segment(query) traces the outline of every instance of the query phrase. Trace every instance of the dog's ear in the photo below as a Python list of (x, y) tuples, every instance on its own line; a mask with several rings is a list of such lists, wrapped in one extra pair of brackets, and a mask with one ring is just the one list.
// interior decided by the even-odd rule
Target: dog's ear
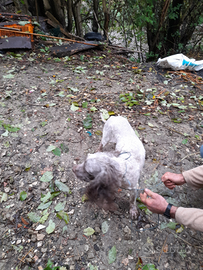
[(107, 210), (107, 207), (110, 211), (113, 208), (114, 202), (115, 197), (119, 186), (120, 186), (120, 176), (121, 178), (119, 171), (115, 168), (117, 167), (110, 163), (112, 162), (108, 162), (105, 164), (103, 164), (102, 169), (100, 172), (90, 184), (87, 188), (85, 192), (87, 196), (89, 201), (92, 202), (96, 203), (98, 206)]

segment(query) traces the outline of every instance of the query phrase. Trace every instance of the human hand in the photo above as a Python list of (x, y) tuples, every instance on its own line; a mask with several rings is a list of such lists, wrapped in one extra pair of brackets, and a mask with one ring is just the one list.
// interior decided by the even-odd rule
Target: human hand
[[(152, 190), (146, 189), (145, 189), (143, 194), (140, 194), (140, 198), (143, 203), (144, 203), (151, 212), (159, 214), (163, 214), (165, 211), (168, 205), (167, 201), (160, 195), (151, 191)], [(151, 197), (148, 197), (149, 196)]]
[(177, 174), (169, 172), (166, 172), (162, 177), (161, 179), (163, 183), (164, 183), (167, 188), (172, 189), (177, 185), (182, 185), (186, 182), (182, 174)]

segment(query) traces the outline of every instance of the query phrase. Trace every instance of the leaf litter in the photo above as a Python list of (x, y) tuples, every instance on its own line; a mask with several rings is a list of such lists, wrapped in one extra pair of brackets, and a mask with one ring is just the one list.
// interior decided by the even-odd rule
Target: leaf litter
[[(138, 256), (143, 258), (143, 269), (155, 269), (164, 266), (164, 261), (168, 261), (172, 268), (176, 268), (177, 264), (169, 258), (167, 253), (161, 255), (160, 265), (156, 265), (160, 254), (154, 249), (156, 259), (150, 258), (150, 253), (144, 256), (140, 243), (144, 245), (146, 233), (150, 235), (153, 244), (155, 240), (156, 229), (145, 231), (149, 226), (153, 227), (157, 221), (157, 215), (148, 213), (152, 224), (143, 225), (144, 230), (138, 237), (134, 221), (129, 223), (128, 209), (122, 206), (116, 215), (112, 213), (106, 213), (96, 209), (88, 210), (86, 200), (80, 195), (79, 190), (83, 188), (84, 183), (77, 181), (71, 172), (73, 162), (84, 158), (88, 152), (95, 152), (101, 139), (103, 124), (100, 118), (101, 111), (105, 120), (110, 115), (122, 115), (128, 118), (134, 129), (139, 130), (139, 136), (144, 142), (148, 158), (142, 175), (141, 182), (142, 187), (159, 188), (160, 193), (180, 206), (182, 198), (178, 199), (178, 193), (166, 194), (164, 186), (156, 186), (160, 181), (161, 175), (169, 169), (175, 172), (194, 167), (201, 163), (201, 158), (197, 154), (202, 132), (202, 101), (200, 89), (189, 83), (181, 82), (175, 85), (175, 78), (167, 80), (167, 84), (159, 84), (158, 76), (148, 63), (146, 69), (139, 64), (137, 69), (132, 69), (133, 64), (120, 59), (102, 58), (98, 60), (104, 65), (97, 66), (98, 59), (93, 54), (91, 62), (92, 67), (88, 68), (75, 56), (75, 65), (71, 60), (55, 59), (54, 65), (50, 62), (38, 65), (45, 68), (45, 81), (39, 80), (40, 72), (36, 77), (31, 66), (27, 66), (26, 72), (31, 72), (32, 77), (20, 72), (18, 77), (11, 78), (2, 78), (6, 90), (0, 103), (1, 117), (0, 133), (3, 142), (1, 156), (3, 163), (2, 172), (2, 179), (6, 179), (10, 188), (15, 191), (18, 186), (28, 194), (24, 202), (20, 200), (20, 193), (1, 190), (0, 197), (2, 204), (3, 218), (9, 221), (8, 228), (12, 233), (15, 228), (14, 214), (18, 213), (19, 208), (22, 203), (26, 212), (22, 215), (29, 218), (31, 229), (37, 228), (37, 223), (42, 224), (46, 227), (40, 231), (46, 235), (42, 245), (44, 253), (37, 246), (38, 242), (31, 242), (37, 251), (36, 255), (46, 257), (46, 262), (38, 259), (35, 265), (45, 267), (50, 255), (56, 260), (60, 260), (63, 265), (67, 264), (82, 267), (90, 262), (93, 269), (97, 269), (102, 263), (107, 269), (109, 263), (116, 269), (123, 259), (119, 255), (130, 253), (134, 260), (129, 259), (128, 264), (133, 269)], [(163, 236), (171, 235), (171, 243), (181, 247), (184, 240), (183, 234), (189, 232), (189, 229), (179, 227), (174, 230), (166, 226), (156, 238), (156, 244), (162, 248), (162, 240)], [(59, 256), (55, 249), (48, 255), (45, 244), (53, 238), (53, 246), (60, 247), (58, 234), (69, 244), (63, 246), (64, 254), (70, 253), (63, 260), (58, 247)], [(177, 190), (187, 196), (189, 204), (198, 203), (199, 191), (193, 194), (190, 190), (185, 191)], [(89, 227), (95, 231), (85, 243), (81, 241), (84, 229)], [(123, 231), (127, 224), (133, 233), (127, 236)], [(19, 258), (23, 258), (26, 253), (24, 249), (18, 248)], [(27, 229), (22, 226), (16, 230), (24, 230), (27, 239), (31, 239)], [(33, 85), (33, 77), (37, 86), (29, 89), (22, 83), (26, 81), (28, 85)], [(106, 255), (102, 260), (97, 259), (103, 247)], [(40, 173), (44, 168), (53, 165), (53, 171)], [(82, 130), (78, 132), (80, 126), (92, 133), (91, 137)], [(67, 75), (67, 70), (76, 74), (63, 81)], [(178, 258), (184, 257), (184, 253), (181, 248), (177, 254)], [(20, 65), (25, 55), (14, 59)], [(33, 64), (37, 65), (34, 57), (42, 57), (37, 55), (30, 55)], [(57, 70), (61, 72), (60, 77), (53, 77), (53, 71), (57, 75)], [(66, 70), (62, 68), (63, 62), (68, 60)], [(165, 225), (166, 219), (161, 216), (160, 223)], [(198, 266), (199, 256), (192, 256)], [(46, 95), (41, 95), (40, 90), (46, 89)], [(10, 82), (15, 78), (15, 83), (11, 89)], [(179, 235), (180, 239), (171, 234), (167, 230)], [(24, 170), (25, 164), (29, 163), (29, 170)], [(8, 230), (7, 239), (11, 239), (12, 235)], [(187, 242), (191, 244), (191, 238), (187, 234)], [(110, 226), (104, 230), (104, 221)], [(5, 62), (13, 61), (3, 56)], [(66, 93), (67, 89), (72, 94), (67, 97)], [(103, 66), (108, 69), (108, 73), (103, 71)], [(123, 190), (121, 195), (128, 199)], [(139, 205), (143, 214), (146, 210)], [(118, 61), (122, 61), (120, 65), (114, 64)], [(32, 247), (26, 242), (28, 250)], [(188, 265), (184, 258), (181, 262)], [(184, 139), (188, 139), (187, 143), (182, 143)], [(8, 116), (4, 111), (8, 109)], [(153, 124), (153, 128), (148, 123)], [(41, 205), (42, 209), (37, 209)]]

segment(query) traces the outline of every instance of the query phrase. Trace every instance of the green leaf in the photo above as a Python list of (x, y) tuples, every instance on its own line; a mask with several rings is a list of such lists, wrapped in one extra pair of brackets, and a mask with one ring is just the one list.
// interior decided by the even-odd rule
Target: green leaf
[(42, 210), (47, 209), (52, 203), (52, 201), (45, 203), (41, 203), (38, 207), (37, 209)]
[(93, 228), (89, 227), (85, 229), (84, 230), (84, 235), (89, 236), (93, 235), (95, 231)]
[(45, 203), (51, 198), (51, 194), (49, 191), (46, 195), (41, 198), (41, 200), (44, 204)]
[(162, 230), (166, 228), (169, 228), (175, 230), (176, 229), (176, 225), (179, 223), (172, 222), (168, 222), (170, 223), (164, 222), (166, 223), (161, 223), (160, 228)]
[(106, 120), (109, 118), (109, 114), (107, 110), (106, 109), (102, 109), (100, 110), (102, 113), (102, 115), (105, 121)]
[(69, 147), (66, 145), (62, 143), (60, 146), (61, 150), (65, 153), (68, 153), (69, 151)]
[(144, 270), (159, 270), (157, 269), (156, 269), (154, 265), (152, 264), (148, 264), (146, 265), (141, 269)]
[(70, 190), (67, 185), (57, 180), (56, 179), (55, 184), (58, 188), (60, 190), (64, 192), (65, 192), (69, 193), (70, 191)]
[(3, 193), (1, 199), (1, 204), (3, 201), (7, 201), (8, 197), (9, 196), (5, 193)]
[(52, 153), (57, 156), (61, 156), (61, 150), (58, 148), (54, 148), (56, 149), (52, 150)]
[(88, 200), (88, 198), (86, 194), (85, 193), (82, 197), (81, 201), (84, 203), (84, 202)]
[(69, 221), (69, 217), (68, 214), (63, 211), (59, 211), (56, 215), (59, 219), (63, 219), (64, 220), (67, 225)]
[(154, 127), (154, 125), (152, 123), (148, 123), (149, 128), (150, 127)]
[(51, 195), (50, 200), (51, 200), (55, 197), (59, 195), (61, 192), (59, 191), (55, 191), (51, 193)]
[(116, 247), (114, 245), (109, 252), (108, 255), (108, 262), (109, 264), (113, 263), (116, 259), (117, 253)]
[(36, 213), (33, 212), (29, 212), (31, 213), (28, 213), (28, 217), (33, 223), (37, 223), (40, 219), (40, 215), (39, 217)]
[(53, 151), (56, 147), (52, 145), (49, 145), (47, 149), (45, 150), (48, 152), (49, 152)]
[(47, 228), (46, 227), (46, 231), (49, 235), (50, 234), (55, 230), (55, 223), (51, 220), (49, 220), (49, 224)]
[(20, 200), (23, 201), (27, 198), (27, 193), (24, 191), (23, 190), (20, 194)]
[(39, 124), (43, 127), (44, 127), (44, 126), (48, 124), (46, 123), (48, 122), (44, 121)]
[(80, 91), (77, 89), (79, 88), (70, 87), (69, 88), (70, 90), (74, 92)]
[(175, 123), (181, 123), (182, 121), (182, 119), (180, 118), (172, 118), (172, 121)]
[(76, 111), (80, 108), (77, 106), (76, 106), (72, 103), (71, 107), (71, 111)]
[(62, 232), (63, 235), (67, 230), (68, 232), (68, 227), (66, 226), (64, 226)]
[(107, 233), (108, 229), (109, 229), (109, 225), (108, 225), (107, 221), (104, 221), (102, 224), (101, 228), (103, 233), (103, 234)]
[(90, 110), (94, 112), (98, 110), (97, 109), (96, 107), (91, 107)]
[(40, 179), (40, 181), (45, 182), (50, 182), (53, 178), (53, 173), (51, 171), (47, 171), (47, 173), (46, 171)]
[(49, 215), (49, 213), (47, 213), (47, 208), (45, 211), (44, 209), (42, 216), (39, 221), (39, 223), (44, 224), (47, 219)]
[(188, 140), (189, 139), (184, 139), (182, 142), (182, 144), (187, 144)]
[(53, 264), (50, 259), (49, 259), (47, 263), (46, 269), (45, 267), (44, 270), (56, 270), (60, 268), (58, 266), (54, 267), (52, 266)]
[(4, 128), (10, 132), (16, 132), (20, 130), (20, 128), (18, 127), (14, 127), (9, 124), (3, 124), (5, 123), (2, 124)]
[(59, 202), (55, 207), (54, 209), (58, 212), (64, 210), (64, 208), (66, 204), (66, 202), (61, 203), (63, 202)]
[(8, 137), (9, 132), (8, 131), (7, 129), (2, 135), (1, 133), (1, 136)]
[(92, 128), (92, 119), (90, 115), (88, 115), (83, 121), (83, 125), (85, 129), (89, 129)]
[(14, 75), (12, 74), (7, 74), (9, 75), (4, 75), (3, 78), (9, 79), (14, 78)]
[(87, 108), (88, 106), (88, 102), (83, 102), (82, 105), (83, 108)]

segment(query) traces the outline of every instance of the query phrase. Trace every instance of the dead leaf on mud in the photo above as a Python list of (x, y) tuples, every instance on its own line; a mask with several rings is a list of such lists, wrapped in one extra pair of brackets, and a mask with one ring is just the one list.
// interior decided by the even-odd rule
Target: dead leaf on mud
[(50, 234), (55, 230), (55, 223), (51, 220), (49, 220), (49, 224), (47, 228), (46, 227), (46, 231), (49, 235)]
[(84, 230), (84, 235), (89, 236), (93, 235), (95, 231), (93, 228), (89, 227), (85, 229)]
[(122, 260), (122, 262), (126, 267), (128, 265), (129, 261), (129, 260), (130, 259), (126, 258)]

